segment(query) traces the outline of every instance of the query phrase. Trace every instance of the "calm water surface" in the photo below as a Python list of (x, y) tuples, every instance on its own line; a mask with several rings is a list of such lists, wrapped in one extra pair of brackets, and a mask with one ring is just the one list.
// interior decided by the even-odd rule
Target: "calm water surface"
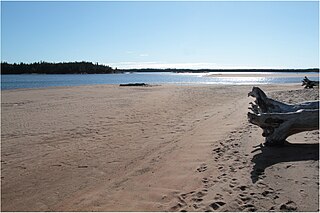
[[(154, 73), (137, 73), (115, 74), (82, 74), (48, 75), (31, 74), (21, 75), (1, 75), (1, 90), (15, 89), (20, 88), (38, 88), (58, 86), (75, 86), (84, 85), (107, 84), (137, 83), (160, 84), (178, 84), (182, 85), (189, 84), (226, 84), (241, 85), (264, 84), (277, 84), (296, 83), (300, 83), (302, 79), (301, 77), (203, 77), (211, 73), (174, 73), (160, 72)], [(317, 77), (310, 77), (311, 80), (317, 80)], [(316, 74), (314, 73), (305, 73), (305, 75), (312, 74)], [(271, 73), (265, 73), (266, 75)]]

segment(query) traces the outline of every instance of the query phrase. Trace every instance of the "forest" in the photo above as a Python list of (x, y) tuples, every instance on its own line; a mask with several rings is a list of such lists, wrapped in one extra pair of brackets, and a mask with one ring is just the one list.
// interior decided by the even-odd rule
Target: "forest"
[(16, 63), (12, 64), (5, 62), (1, 62), (1, 74), (107, 74), (120, 72), (116, 69), (114, 69), (109, 66), (101, 65), (97, 64), (99, 63), (94, 64), (91, 62), (72, 62), (54, 63), (44, 62), (40, 61), (42, 62), (37, 62), (29, 64), (23, 63)]
[(1, 74), (109, 74), (129, 72), (172, 72), (179, 73), (216, 72), (319, 72), (319, 68), (301, 69), (171, 69), (173, 68), (165, 69), (155, 69), (151, 68), (135, 69), (121, 69), (113, 68), (109, 66), (96, 63), (81, 61), (83, 62), (69, 62), (53, 63), (41, 61), (39, 62), (31, 63), (29, 64), (21, 62), (22, 63), (15, 63), (11, 64), (6, 62), (1, 62)]

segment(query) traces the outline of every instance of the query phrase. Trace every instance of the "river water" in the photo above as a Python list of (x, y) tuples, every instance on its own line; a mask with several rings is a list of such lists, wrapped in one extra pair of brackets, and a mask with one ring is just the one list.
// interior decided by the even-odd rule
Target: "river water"
[[(267, 77), (261, 77), (264, 75), (252, 75), (252, 78), (247, 76), (251, 74), (246, 73), (246, 77), (239, 77), (240, 73), (232, 73), (237, 75), (237, 77), (206, 77), (206, 75), (213, 73), (180, 73), (158, 72), (152, 72), (148, 73), (136, 73), (114, 74), (75, 74), (53, 75), (37, 74), (5, 75), (1, 75), (1, 90), (15, 89), (20, 88), (39, 88), (61, 86), (75, 86), (84, 85), (107, 84), (139, 83), (158, 84), (176, 84), (180, 85), (199, 84), (217, 84), (240, 85), (274, 84), (301, 83), (302, 77), (291, 77), (283, 76), (287, 73), (282, 73), (278, 75), (280, 73), (258, 73), (261, 74), (267, 74)], [(314, 75), (319, 73), (311, 73), (294, 73), (296, 74), (309, 75)], [(317, 80), (317, 77), (310, 77), (311, 80)]]

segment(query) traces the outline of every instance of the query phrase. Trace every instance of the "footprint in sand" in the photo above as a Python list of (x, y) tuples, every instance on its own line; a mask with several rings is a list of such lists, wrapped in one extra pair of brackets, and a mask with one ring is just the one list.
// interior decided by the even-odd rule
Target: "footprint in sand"
[(281, 211), (296, 211), (297, 209), (296, 203), (290, 200), (290, 201), (287, 202), (281, 205), (280, 208)]
[(170, 208), (171, 211), (183, 211), (183, 212), (191, 210), (197, 210), (203, 207), (204, 205), (202, 204), (203, 198), (207, 193), (207, 191), (208, 190), (204, 189), (200, 191), (192, 191), (187, 193), (179, 194), (181, 195), (177, 197), (178, 199), (178, 200), (177, 204)]
[(224, 171), (224, 167), (223, 166), (219, 166), (218, 169), (218, 170), (223, 171)]
[(206, 195), (207, 194), (202, 191), (200, 191), (196, 193), (195, 196), (199, 198), (200, 198)]
[(202, 181), (205, 185), (206, 184), (209, 182), (209, 179), (207, 178), (203, 178)]
[(257, 208), (252, 204), (248, 203), (241, 206), (242, 211), (251, 212), (257, 211)]
[(198, 173), (199, 172), (203, 172), (207, 170), (207, 165), (203, 163), (204, 164), (201, 164), (199, 168), (197, 168)]
[(177, 211), (181, 208), (185, 206), (184, 205), (180, 203), (177, 203), (176, 205), (170, 208), (170, 211)]
[(192, 198), (192, 201), (197, 202), (197, 203), (203, 201), (203, 199), (201, 198)]
[(241, 191), (245, 191), (248, 187), (244, 185), (238, 187)]
[(266, 191), (262, 192), (262, 195), (265, 197), (269, 196), (274, 193), (272, 190), (264, 190)]
[(246, 203), (247, 202), (251, 200), (251, 197), (248, 196), (244, 194), (239, 194), (240, 200), (241, 200)]
[(222, 201), (217, 201), (215, 202), (214, 202), (209, 205), (213, 210), (217, 210), (221, 207), (225, 205), (226, 203)]
[(274, 212), (275, 210), (275, 206), (274, 206), (270, 207), (271, 208), (267, 211), (271, 212)]
[(222, 195), (218, 193), (219, 194), (215, 194), (217, 195), (213, 198), (216, 200), (222, 200), (223, 198), (223, 196)]

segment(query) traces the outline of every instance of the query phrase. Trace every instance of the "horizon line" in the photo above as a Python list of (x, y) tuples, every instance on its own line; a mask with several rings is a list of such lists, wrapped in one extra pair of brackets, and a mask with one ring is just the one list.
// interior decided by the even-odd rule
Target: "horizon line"
[[(83, 61), (64, 61), (54, 62), (44, 61), (40, 60), (40, 61), (28, 63), (22, 62), (13, 62), (1, 61), (1, 65), (3, 63), (20, 65), (21, 63), (29, 65), (37, 63), (49, 63), (53, 64), (66, 63), (91, 63), (95, 65), (100, 65), (107, 66), (113, 69), (122, 70), (191, 70), (195, 71), (204, 70), (220, 70), (218, 71), (225, 70), (318, 70), (318, 73), (320, 68), (320, 67), (295, 68), (273, 67), (254, 67), (246, 66), (248, 67), (242, 66), (228, 66), (230, 67), (225, 66), (217, 67), (219, 66), (213, 67), (208, 66), (200, 67), (183, 67), (180, 65), (217, 65), (214, 63), (172, 63), (171, 65), (179, 65), (175, 67), (170, 67), (167, 65), (170, 65), (169, 63), (142, 62), (141, 63), (137, 62), (135, 62), (131, 65), (143, 64), (147, 66), (144, 67), (140, 66), (124, 67), (120, 67), (116, 66), (116, 64), (121, 65), (119, 64), (123, 64), (123, 62), (117, 63), (103, 63), (81, 60)], [(147, 64), (157, 65), (155, 66), (150, 66), (149, 68)], [(168, 66), (169, 67), (165, 67), (164, 65)], [(159, 65), (159, 67), (156, 66)]]

